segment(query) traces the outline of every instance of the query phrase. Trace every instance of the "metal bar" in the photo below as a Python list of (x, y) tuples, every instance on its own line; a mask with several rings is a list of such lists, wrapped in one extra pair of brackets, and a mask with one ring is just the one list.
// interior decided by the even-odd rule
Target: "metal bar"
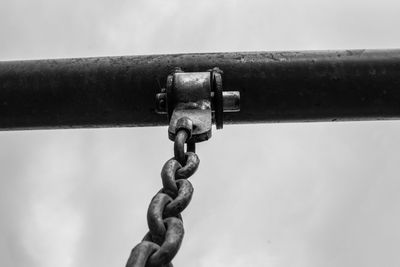
[(223, 72), (223, 82), (224, 90), (241, 91), (241, 112), (224, 114), (224, 123), (248, 123), (359, 120), (400, 119), (400, 50), (355, 50), (349, 51), (273, 52), (193, 54), (115, 57), (0, 62), (0, 129), (21, 129), (97, 127), (138, 126), (168, 125), (166, 116), (155, 113), (155, 95), (166, 82), (167, 75), (176, 67), (180, 67), (185, 71), (204, 71), (218, 66)]

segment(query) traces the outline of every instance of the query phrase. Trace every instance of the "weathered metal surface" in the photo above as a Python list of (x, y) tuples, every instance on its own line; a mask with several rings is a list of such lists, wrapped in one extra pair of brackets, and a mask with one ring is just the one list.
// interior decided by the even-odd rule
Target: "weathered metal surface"
[[(212, 105), (211, 105), (213, 110), (213, 102), (216, 101), (221, 101), (222, 103), (222, 113), (225, 112), (239, 112), (240, 110), (240, 92), (236, 91), (224, 91), (223, 90), (221, 98), (223, 99), (216, 100), (215, 93), (211, 92)], [(165, 92), (161, 92), (156, 95), (156, 109), (155, 111), (159, 114), (164, 115), (162, 114), (167, 114), (166, 105), (167, 94)]]
[(180, 129), (177, 133), (175, 138), (174, 147), (174, 156), (177, 161), (181, 164), (184, 164), (185, 160), (186, 162), (185, 155), (184, 146), (186, 142), (189, 137), (188, 133), (186, 130)]
[(236, 112), (240, 111), (240, 92), (236, 91), (226, 91), (222, 93), (223, 111), (221, 112)]
[[(156, 112), (159, 114), (167, 113), (169, 120), (169, 127), (168, 131), (170, 140), (175, 140), (176, 134), (183, 125), (179, 126), (179, 122), (185, 122), (188, 133), (189, 131), (188, 142), (194, 143), (208, 140), (211, 136), (212, 123), (214, 122), (218, 130), (223, 128), (223, 111), (236, 112), (240, 110), (240, 92), (236, 91), (229, 91), (223, 92), (222, 83), (222, 71), (218, 68), (203, 72), (184, 72), (178, 67), (174, 73), (170, 74), (167, 79), (166, 90), (161, 89), (161, 92), (156, 94)], [(223, 104), (226, 100), (227, 104)]]
[[(184, 233), (182, 218), (180, 214), (190, 203), (194, 190), (192, 185), (187, 179), (197, 170), (200, 161), (195, 153), (188, 152), (183, 156), (184, 160), (182, 164), (178, 162), (176, 153), (175, 157), (167, 161), (163, 166), (161, 174), (163, 187), (153, 198), (148, 208), (147, 219), (149, 231), (140, 243), (132, 249), (130, 256), (125, 267), (145, 267), (172, 266), (172, 260), (180, 248), (183, 239)], [(188, 138), (185, 129), (178, 132), (175, 146), (179, 146), (178, 151), (184, 151), (185, 140), (177, 140), (181, 133), (185, 133), (184, 139)]]
[(357, 50), (347, 51), (275, 52), (194, 54), (69, 59), (0, 62), (0, 129), (26, 129), (49, 128), (138, 126), (168, 125), (167, 115), (160, 115), (155, 113), (155, 96), (166, 83), (166, 78), (176, 66), (186, 71), (194, 72), (212, 68), (216, 66), (223, 70), (223, 90), (240, 91), (241, 97), (241, 112), (224, 114), (224, 123), (252, 123), (275, 122), (398, 119), (400, 115), (400, 50)]
[(212, 120), (211, 99), (211, 72), (177, 72), (169, 76), (166, 89), (167, 93), (167, 109), (169, 120), (169, 125), (168, 132), (170, 140), (174, 141), (179, 128), (178, 124), (184, 117), (186, 122), (192, 125), (189, 136), (188, 137), (194, 142), (199, 142), (207, 140), (211, 137)]
[(223, 94), (222, 75), (222, 71), (217, 67), (215, 67), (213, 72), (212, 73), (213, 94), (213, 108), (214, 112), (215, 124), (217, 129), (222, 129), (223, 127)]

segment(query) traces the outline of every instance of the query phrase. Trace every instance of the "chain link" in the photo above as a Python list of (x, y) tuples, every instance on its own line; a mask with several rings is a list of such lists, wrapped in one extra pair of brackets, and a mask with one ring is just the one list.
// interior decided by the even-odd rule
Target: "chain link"
[(184, 146), (189, 136), (186, 130), (179, 130), (176, 135), (174, 146), (174, 157), (167, 161), (162, 168), (161, 175), (163, 187), (152, 199), (148, 208), (147, 216), (147, 220), (149, 231), (140, 243), (133, 248), (127, 263), (125, 267), (173, 267), (171, 262), (180, 248), (184, 235), (184, 231), (181, 213), (190, 203), (194, 190), (192, 185), (187, 179), (195, 173), (199, 165), (200, 160), (195, 152), (195, 143), (188, 143), (187, 148), (187, 152), (184, 151)]

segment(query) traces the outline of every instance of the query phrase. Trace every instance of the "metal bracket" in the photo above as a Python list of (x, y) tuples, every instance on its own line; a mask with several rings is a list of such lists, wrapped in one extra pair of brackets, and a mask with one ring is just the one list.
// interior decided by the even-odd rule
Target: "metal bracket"
[(178, 67), (174, 72), (167, 77), (167, 81), (166, 88), (156, 95), (156, 112), (160, 114), (168, 114), (169, 123), (169, 127), (168, 131), (170, 140), (174, 140), (176, 134), (180, 127), (178, 120), (187, 116), (192, 122), (192, 130), (191, 137), (186, 141), (194, 143), (208, 140), (211, 136), (211, 130), (212, 122), (214, 121), (217, 129), (223, 129), (223, 112), (236, 112), (240, 110), (240, 93), (236, 91), (223, 92), (222, 81), (222, 71), (217, 68), (203, 72), (184, 72)]

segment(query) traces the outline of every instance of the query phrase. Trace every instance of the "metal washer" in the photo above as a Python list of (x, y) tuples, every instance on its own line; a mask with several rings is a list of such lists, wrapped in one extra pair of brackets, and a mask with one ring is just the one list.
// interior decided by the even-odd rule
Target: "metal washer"
[(213, 77), (213, 81), (214, 97), (213, 101), (214, 107), (214, 111), (216, 128), (218, 129), (222, 129), (223, 127), (223, 94), (222, 77), (221, 73), (214, 71), (212, 73)]

